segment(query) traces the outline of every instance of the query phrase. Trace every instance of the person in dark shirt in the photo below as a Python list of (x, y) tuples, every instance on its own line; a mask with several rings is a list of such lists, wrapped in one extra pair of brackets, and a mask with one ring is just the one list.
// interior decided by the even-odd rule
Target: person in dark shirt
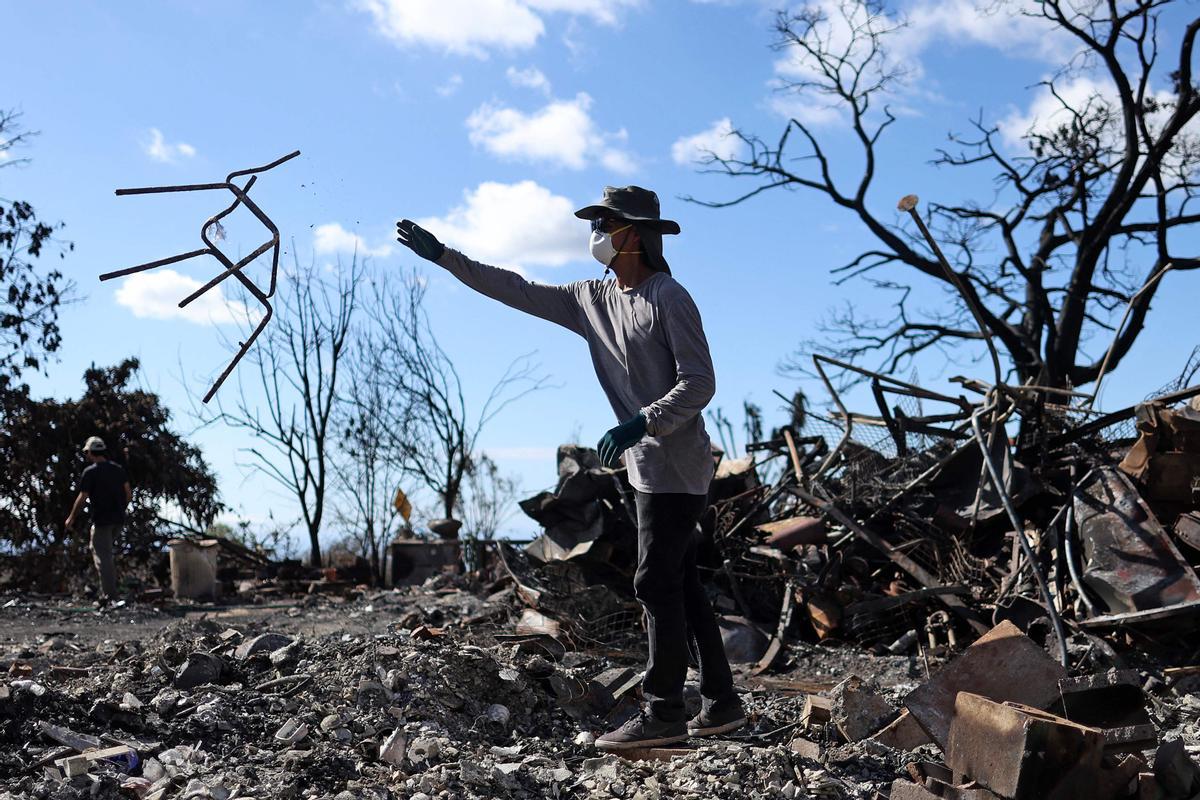
[(124, 523), (125, 509), (132, 497), (131, 487), (124, 468), (108, 460), (106, 443), (94, 435), (84, 445), (83, 452), (91, 463), (82, 473), (79, 483), (79, 491), (66, 522), (66, 529), (71, 530), (85, 503), (90, 501), (91, 529), (91, 545), (94, 563), (100, 580), (101, 601), (112, 600), (116, 594), (116, 574), (113, 550), (113, 542), (119, 534)]

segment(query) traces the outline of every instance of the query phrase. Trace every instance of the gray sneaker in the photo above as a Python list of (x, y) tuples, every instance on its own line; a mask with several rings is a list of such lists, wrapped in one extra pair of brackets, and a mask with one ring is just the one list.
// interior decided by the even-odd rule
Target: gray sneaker
[(658, 747), (681, 742), (688, 738), (688, 730), (684, 721), (669, 722), (660, 720), (643, 711), (612, 732), (603, 735), (595, 740), (595, 746), (599, 749), (608, 751)]
[(743, 707), (739, 701), (732, 704), (716, 705), (704, 708), (687, 723), (687, 729), (690, 736), (699, 737), (723, 734), (736, 730), (748, 722)]

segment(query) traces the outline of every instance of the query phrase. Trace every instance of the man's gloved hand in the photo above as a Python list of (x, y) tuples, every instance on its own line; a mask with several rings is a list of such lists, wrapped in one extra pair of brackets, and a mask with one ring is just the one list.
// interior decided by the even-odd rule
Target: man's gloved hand
[(601, 439), (597, 446), (602, 465), (608, 468), (612, 468), (616, 466), (622, 453), (640, 440), (645, 435), (647, 428), (647, 421), (640, 412), (632, 418), (609, 430)]
[(397, 241), (410, 248), (414, 253), (423, 258), (432, 261), (437, 261), (441, 256), (446, 248), (434, 235), (407, 219), (403, 219), (397, 222)]

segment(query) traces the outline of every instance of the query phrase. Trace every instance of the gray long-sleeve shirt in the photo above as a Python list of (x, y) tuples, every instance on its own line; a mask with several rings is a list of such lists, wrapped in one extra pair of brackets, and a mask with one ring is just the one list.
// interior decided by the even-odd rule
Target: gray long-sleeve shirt
[(640, 411), (647, 420), (647, 436), (624, 453), (631, 486), (642, 492), (705, 495), (714, 472), (714, 461), (701, 412), (715, 393), (715, 376), (698, 309), (687, 291), (667, 273), (656, 273), (634, 289), (621, 290), (615, 281), (588, 280), (553, 286), (529, 281), (514, 272), (482, 264), (448, 248), (437, 263), (472, 289), (514, 308), (559, 324), (586, 339), (596, 375), (618, 419), (624, 422)]

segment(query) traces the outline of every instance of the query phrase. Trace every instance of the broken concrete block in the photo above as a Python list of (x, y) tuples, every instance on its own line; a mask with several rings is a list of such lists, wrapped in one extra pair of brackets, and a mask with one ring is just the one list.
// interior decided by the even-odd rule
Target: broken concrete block
[(831, 719), (847, 742), (855, 742), (867, 738), (890, 722), (897, 714), (896, 710), (868, 684), (857, 676), (851, 675), (833, 688), (830, 695), (832, 702)]
[(904, 779), (897, 779), (892, 784), (889, 791), (889, 800), (939, 800), (939, 796), (923, 786)]
[(641, 674), (629, 668), (620, 667), (607, 670), (591, 678), (589, 688), (589, 698), (592, 704), (602, 712), (610, 710), (622, 698), (635, 688), (641, 682)]
[(819, 761), (821, 753), (821, 748), (819, 744), (800, 736), (796, 736), (789, 742), (789, 749), (801, 757), (815, 761)]
[(441, 745), (438, 740), (430, 737), (417, 737), (410, 744), (407, 751), (408, 759), (415, 764), (431, 764), (437, 761), (441, 753)]
[(980, 800), (995, 800), (998, 796), (973, 782), (959, 786), (929, 778), (927, 785), (923, 785), (898, 778), (891, 786), (889, 800)]
[(870, 738), (897, 750), (910, 751), (931, 742), (930, 738), (907, 709), (904, 709), (896, 719), (874, 734)]
[(1018, 703), (999, 703), (969, 692), (960, 692), (956, 700), (945, 760), (957, 778), (969, 778), (1002, 797), (1018, 800), (1042, 800), (1048, 798), (1096, 797), (1104, 741), (1103, 732)]
[(402, 729), (396, 728), (379, 746), (379, 760), (394, 766), (403, 766), (407, 748), (407, 738)]
[(270, 653), (292, 643), (291, 637), (277, 633), (264, 633), (240, 644), (234, 651), (235, 657), (240, 660), (244, 660), (261, 653)]
[(974, 693), (998, 702), (1011, 701), (1043, 709), (1058, 697), (1058, 681), (1066, 677), (1066, 670), (1012, 623), (1005, 620), (969, 646), (961, 656), (948, 664), (930, 680), (909, 694), (903, 702), (921, 726), (944, 752), (946, 747), (957, 694), (963, 691)]
[(803, 727), (811, 728), (831, 722), (833, 702), (830, 698), (813, 694), (806, 695), (800, 718), (800, 722)]
[(1178, 798), (1191, 798), (1200, 788), (1200, 772), (1187, 753), (1182, 739), (1172, 739), (1163, 743), (1156, 752), (1152, 771), (1167, 800)]

